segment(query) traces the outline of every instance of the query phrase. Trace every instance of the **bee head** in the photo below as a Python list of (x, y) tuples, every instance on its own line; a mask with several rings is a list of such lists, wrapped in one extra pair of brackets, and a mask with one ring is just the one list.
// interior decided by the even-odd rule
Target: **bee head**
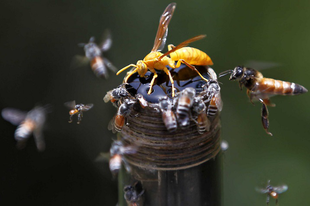
[(243, 68), (242, 66), (238, 66), (236, 67), (235, 67), (230, 76), (229, 80), (238, 80), (242, 78), (243, 74)]

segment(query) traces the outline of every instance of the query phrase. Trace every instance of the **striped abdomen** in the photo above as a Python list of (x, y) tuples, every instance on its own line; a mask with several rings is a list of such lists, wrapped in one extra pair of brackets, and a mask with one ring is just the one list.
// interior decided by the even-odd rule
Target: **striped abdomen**
[(168, 111), (163, 111), (162, 114), (162, 118), (166, 128), (169, 132), (172, 132), (176, 130), (177, 128), (177, 122), (175, 114), (170, 110), (166, 110)]
[(199, 114), (197, 120), (197, 126), (198, 132), (199, 134), (203, 134), (205, 132), (210, 130), (211, 123), (207, 116), (206, 112), (203, 112)]
[(116, 173), (118, 173), (119, 169), (120, 171), (122, 160), (122, 158), (120, 154), (116, 154), (110, 158), (109, 165), (110, 171), (115, 174)]
[(96, 75), (96, 76), (104, 78), (105, 77), (107, 77), (107, 70), (104, 64), (103, 59), (99, 56), (94, 57), (91, 61), (91, 67), (93, 71)]
[(125, 123), (125, 116), (120, 114), (118, 114), (115, 116), (114, 123), (115, 131), (120, 132), (122, 129)]
[(213, 97), (210, 101), (210, 102), (207, 109), (207, 116), (213, 117), (214, 116), (215, 116), (218, 110), (217, 103), (216, 105), (217, 97)]
[(182, 48), (177, 50), (171, 53), (170, 54), (171, 59), (175, 61), (177, 61), (181, 59), (185, 60), (188, 63), (194, 65), (213, 65), (213, 63), (210, 57), (204, 52), (198, 49), (190, 47), (184, 47)]
[(294, 95), (301, 94), (307, 92), (307, 89), (304, 87), (298, 84), (293, 83), (280, 80), (277, 80), (269, 78), (262, 78), (260, 82), (261, 83), (256, 83), (256, 85), (252, 91), (252, 92), (257, 93), (271, 94), (284, 95)]

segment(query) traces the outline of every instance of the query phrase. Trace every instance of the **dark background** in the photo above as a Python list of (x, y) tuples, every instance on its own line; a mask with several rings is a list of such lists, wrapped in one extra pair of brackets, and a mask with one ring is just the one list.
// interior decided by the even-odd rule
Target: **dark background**
[[(95, 36), (98, 43), (105, 28), (111, 29), (114, 41), (112, 48), (105, 54), (119, 69), (142, 58), (151, 50), (158, 25), (159, 18), (169, 1), (56, 1), (38, 0), (18, 1), (2, 0), (0, 8), (0, 70), (0, 108), (12, 107), (28, 111), (38, 103), (53, 105), (53, 113), (49, 114), (46, 129), (44, 133), (47, 145), (46, 151), (41, 153), (37, 152), (33, 139), (29, 139), (27, 147), (23, 150), (16, 150), (13, 135), (16, 127), (0, 118), (0, 149), (1, 153), (0, 188), (0, 204), (9, 205), (31, 204), (36, 205), (115, 205), (117, 201), (117, 182), (113, 179), (106, 163), (97, 163), (93, 161), (100, 152), (107, 152), (114, 136), (106, 127), (117, 110), (110, 104), (105, 104), (102, 100), (107, 91), (120, 84), (124, 75), (116, 76), (110, 72), (110, 78), (106, 80), (97, 79), (88, 66), (84, 68), (74, 68), (70, 67), (74, 55), (83, 55), (83, 49), (77, 46), (78, 43), (87, 42), (91, 36)], [(265, 76), (300, 83), (309, 89), (310, 41), (310, 2), (306, 1), (229, 0), (219, 1), (209, 1), (201, 0), (185, 1), (177, 1), (177, 8), (169, 26), (168, 43), (177, 44), (193, 36), (206, 33), (208, 37), (191, 45), (206, 52), (214, 62), (214, 71), (219, 72), (232, 68), (249, 60), (277, 62), (282, 66), (262, 71)], [(310, 205), (310, 199), (308, 194), (310, 182), (309, 145), (309, 94), (293, 97), (276, 96), (271, 100), (278, 105), (274, 108), (269, 108), (270, 116), (270, 130), (275, 137), (268, 136), (262, 128), (260, 120), (260, 103), (254, 106), (250, 103), (244, 91), (240, 91), (236, 82), (229, 82), (228, 77), (221, 79), (224, 108), (222, 112), (222, 138), (228, 141), (230, 146), (224, 157), (224, 205), (265, 205), (265, 196), (255, 192), (255, 187), (265, 184), (269, 178), (274, 185), (285, 183), (290, 189), (280, 197), (280, 205)], [(68, 124), (68, 110), (62, 103), (75, 99), (79, 103), (94, 103), (94, 108), (85, 114), (81, 125)]]

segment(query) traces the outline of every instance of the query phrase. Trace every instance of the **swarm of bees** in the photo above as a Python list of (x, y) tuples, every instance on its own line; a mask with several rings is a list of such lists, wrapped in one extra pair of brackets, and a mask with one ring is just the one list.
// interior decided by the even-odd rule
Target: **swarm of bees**
[(278, 205), (278, 200), (279, 194), (284, 193), (286, 190), (287, 192), (288, 186), (286, 185), (282, 185), (274, 187), (275, 186), (270, 185), (270, 180), (268, 180), (267, 186), (264, 188), (256, 188), (256, 191), (260, 193), (267, 194), (267, 198), (266, 201), (267, 205), (269, 205), (270, 197), (274, 198), (276, 201), (276, 205)]
[(230, 74), (229, 80), (234, 80), (239, 82), (240, 90), (244, 86), (247, 90), (247, 94), (249, 98), (251, 103), (254, 101), (258, 101), (262, 103), (261, 115), (263, 127), (268, 134), (272, 137), (272, 133), (268, 131), (269, 125), (268, 115), (268, 111), (267, 106), (275, 107), (275, 104), (271, 103), (269, 99), (271, 96), (278, 95), (296, 95), (306, 93), (308, 90), (304, 87), (298, 84), (290, 82), (280, 80), (276, 80), (271, 78), (264, 78), (261, 72), (254, 69), (241, 66), (237, 66), (232, 70), (228, 70), (223, 72), (219, 74), (219, 77), (222, 77), (228, 74)]

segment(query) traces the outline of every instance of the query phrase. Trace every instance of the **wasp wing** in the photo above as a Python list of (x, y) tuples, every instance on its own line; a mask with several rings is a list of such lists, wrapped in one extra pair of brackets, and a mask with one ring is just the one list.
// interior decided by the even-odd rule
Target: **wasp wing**
[(4, 108), (1, 113), (3, 118), (7, 121), (8, 121), (12, 124), (14, 125), (18, 125), (26, 118), (27, 112), (21, 111), (17, 109), (11, 108)]
[(174, 11), (176, 7), (176, 3), (172, 3), (168, 5), (164, 11), (160, 19), (160, 20), (156, 36), (155, 38), (153, 47), (151, 51), (153, 52), (157, 51), (161, 51), (165, 45), (167, 37), (168, 31), (168, 26), (173, 15)]

